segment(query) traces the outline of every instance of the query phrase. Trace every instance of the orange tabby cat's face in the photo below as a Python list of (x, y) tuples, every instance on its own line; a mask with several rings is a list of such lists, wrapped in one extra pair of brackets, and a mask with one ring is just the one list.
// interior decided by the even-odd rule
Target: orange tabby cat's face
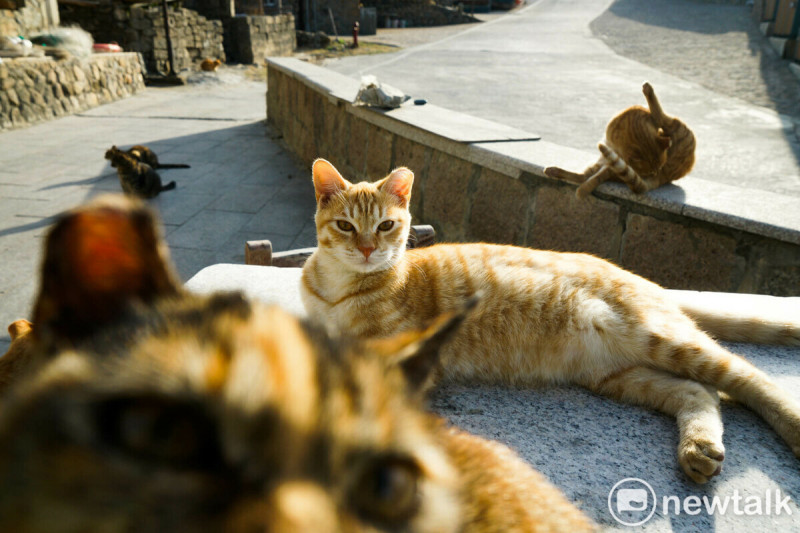
[(405, 248), (410, 227), (410, 215), (407, 208), (414, 174), (406, 168), (399, 168), (378, 182), (352, 184), (343, 178), (329, 162), (320, 159), (313, 164), (313, 176), (318, 205), (316, 216), (318, 243), (321, 252), (328, 254), (344, 264), (346, 268), (360, 272), (369, 272), (385, 270), (395, 264)]

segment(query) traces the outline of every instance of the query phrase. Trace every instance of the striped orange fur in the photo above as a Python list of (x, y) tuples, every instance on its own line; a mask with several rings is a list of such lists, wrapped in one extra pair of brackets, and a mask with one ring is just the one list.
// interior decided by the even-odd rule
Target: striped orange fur
[[(313, 168), (314, 181), (320, 194), (316, 216), (319, 246), (304, 267), (301, 288), (304, 304), (311, 315), (360, 336), (379, 337), (421, 327), (439, 314), (458, 308), (467, 298), (480, 293), (480, 303), (442, 352), (441, 379), (469, 380), (520, 385), (543, 382), (574, 383), (617, 399), (661, 410), (677, 417), (681, 438), (677, 458), (688, 476), (700, 483), (719, 473), (724, 456), (717, 390), (723, 390), (761, 414), (789, 444), (795, 454), (800, 456), (800, 406), (758, 369), (718, 344), (711, 337), (800, 345), (800, 320), (797, 316), (778, 321), (749, 315), (740, 320), (689, 306), (684, 309), (657, 285), (601, 259), (585, 254), (563, 253), (489, 244), (445, 244), (405, 251), (409, 220), (408, 205), (413, 174), (403, 167), (376, 183), (349, 184), (328, 162), (318, 159)], [(368, 257), (358, 249), (365, 240), (375, 244)], [(392, 221), (390, 232), (380, 230), (385, 221)], [(697, 317), (706, 330), (699, 329), (692, 317)]]
[(603, 182), (608, 180), (624, 182), (634, 193), (640, 194), (676, 180), (688, 174), (694, 164), (696, 140), (691, 130), (681, 121), (664, 113), (650, 83), (644, 83), (643, 90), (649, 109), (638, 106), (627, 108), (612, 119), (606, 127), (606, 140), (598, 145), (601, 155), (598, 161), (579, 174), (556, 167), (547, 167), (544, 172), (548, 176), (580, 184), (576, 192), (577, 197), (585, 197)]

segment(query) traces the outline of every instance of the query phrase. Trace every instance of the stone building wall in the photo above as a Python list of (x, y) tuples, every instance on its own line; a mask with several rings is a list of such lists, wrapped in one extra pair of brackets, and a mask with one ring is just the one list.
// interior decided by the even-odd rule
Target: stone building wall
[[(330, 35), (334, 35), (334, 30), (329, 9), (333, 16), (336, 32), (339, 36), (351, 34), (353, 22), (358, 21), (360, 17), (359, 0), (317, 0), (307, 3), (303, 0), (282, 0), (282, 8), (284, 12), (293, 14), (297, 23), (297, 29), (308, 31), (322, 31)], [(310, 11), (305, 11), (307, 6)]]
[(27, 36), (42, 31), (59, 24), (58, 10), (54, 0), (25, 0), (24, 6), (16, 9), (0, 9), (0, 36)]
[(271, 56), (290, 56), (296, 47), (296, 36), (294, 18), (291, 14), (270, 16), (237, 16), (224, 20), (225, 34), (225, 45), (226, 53), (230, 61), (248, 64), (263, 63), (265, 58)]
[(86, 60), (72, 59), (58, 61), (48, 58), (22, 58), (3, 61), (0, 65), (0, 131), (25, 126), (78, 112), (132, 95), (144, 89), (143, 66), (140, 55), (135, 53), (118, 53), (114, 54), (95, 54)]
[(475, 18), (455, 8), (456, 2), (440, 0), (434, 4), (429, 0), (362, 0), (363, 7), (372, 7), (376, 9), (378, 27), (388, 27), (395, 21), (404, 21), (407, 26), (432, 26), (478, 22)]
[[(158, 7), (129, 7), (115, 2), (93, 7), (63, 6), (61, 12), (62, 23), (78, 24), (92, 35), (96, 42), (108, 42), (115, 41), (127, 51), (141, 52), (148, 72), (166, 73), (168, 56), (162, 9)], [(170, 31), (175, 61), (174, 72), (190, 68), (206, 58), (226, 59), (223, 44), (223, 26), (221, 20), (209, 20), (196, 12), (185, 8), (169, 8)]]

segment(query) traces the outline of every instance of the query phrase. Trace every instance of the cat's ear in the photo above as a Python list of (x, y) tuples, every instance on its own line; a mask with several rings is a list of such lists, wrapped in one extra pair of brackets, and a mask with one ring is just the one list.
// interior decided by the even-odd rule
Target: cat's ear
[(409, 202), (414, 179), (414, 175), (412, 171), (405, 167), (399, 167), (385, 178), (377, 183), (379, 190), (397, 197), (403, 207), (407, 206)]
[(344, 179), (334, 166), (326, 160), (321, 158), (314, 161), (312, 168), (312, 174), (315, 190), (316, 199), (319, 205), (324, 205), (328, 199), (349, 187), (350, 183)]
[(46, 240), (39, 293), (34, 310), (35, 332), (39, 338), (76, 339), (89, 335), (99, 327), (117, 318), (129, 305), (150, 304), (159, 297), (179, 293), (180, 285), (167, 259), (167, 249), (160, 237), (160, 230), (153, 214), (141, 202), (121, 196), (106, 196), (97, 199), (62, 216), (50, 231)]
[(402, 371), (411, 392), (424, 392), (431, 387), (435, 371), (439, 364), (441, 347), (446, 343), (479, 301), (479, 295), (470, 298), (459, 311), (446, 313), (440, 316), (425, 330), (406, 332), (387, 338), (369, 341), (374, 349), (379, 352), (392, 354), (388, 359), (392, 365), (397, 365)]

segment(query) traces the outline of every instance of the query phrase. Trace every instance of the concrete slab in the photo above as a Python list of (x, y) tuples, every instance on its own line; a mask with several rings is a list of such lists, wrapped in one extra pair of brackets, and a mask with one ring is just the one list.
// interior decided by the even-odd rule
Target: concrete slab
[(471, 143), (539, 140), (540, 136), (495, 122), (489, 121), (429, 104), (417, 106), (412, 103), (408, 103), (396, 109), (385, 111), (377, 109), (372, 110), (391, 118), (458, 142)]
[[(724, 401), (722, 410), (725, 432), (726, 457), (722, 474), (707, 485), (697, 485), (687, 479), (674, 458), (678, 439), (675, 421), (666, 415), (601, 397), (576, 387), (554, 387), (530, 389), (451, 384), (434, 391), (430, 403), (433, 410), (467, 431), (507, 444), (542, 473), (606, 531), (631, 531), (630, 527), (615, 520), (608, 507), (615, 501), (611, 493), (617, 482), (634, 477), (652, 487), (656, 499), (647, 496), (647, 510), (655, 509), (652, 516), (631, 514), (629, 520), (646, 518), (637, 531), (654, 532), (760, 531), (800, 531), (800, 477), (797, 458), (765, 422), (742, 406)], [(300, 269), (218, 264), (205, 268), (185, 284), (192, 291), (207, 293), (219, 290), (242, 290), (251, 298), (280, 305), (300, 316), (306, 316), (299, 295)], [(727, 346), (755, 364), (796, 400), (800, 402), (800, 348), (736, 344)], [(689, 291), (668, 291), (673, 298), (700, 306), (729, 310), (771, 308), (774, 313), (800, 312), (800, 298), (789, 298)], [(729, 502), (725, 512), (708, 512), (704, 505), (688, 514), (682, 502), (705, 498)], [(790, 512), (775, 513), (777, 489)], [(760, 512), (753, 506), (745, 516), (745, 502), (759, 500)], [(664, 498), (675, 498), (682, 505), (677, 512), (674, 504), (664, 504)], [(645, 486), (636, 481), (625, 488), (640, 489)]]

